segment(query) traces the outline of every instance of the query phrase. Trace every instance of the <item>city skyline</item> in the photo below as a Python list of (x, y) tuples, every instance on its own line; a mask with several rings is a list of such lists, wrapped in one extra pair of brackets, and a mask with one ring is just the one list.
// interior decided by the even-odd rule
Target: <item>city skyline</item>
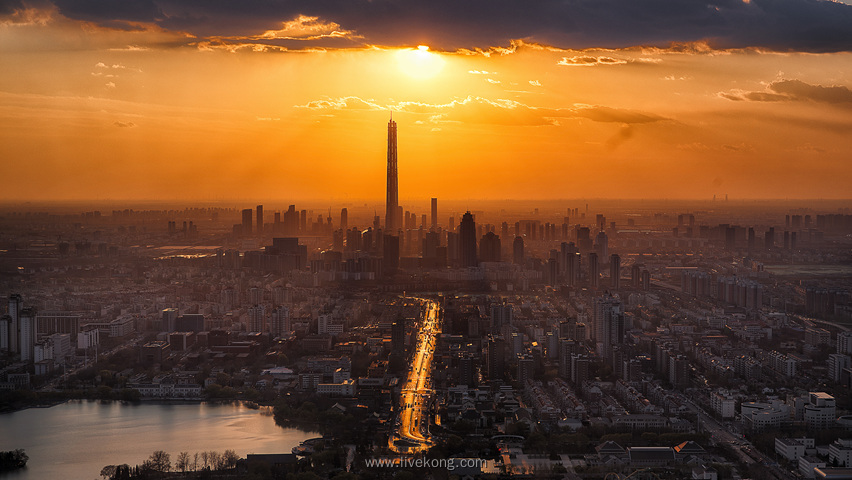
[(445, 25), (435, 19), (441, 5), (415, 7), (405, 3), (381, 13), (366, 3), (362, 15), (333, 4), (322, 6), (292, 2), (250, 6), (237, 12), (225, 5), (198, 7), (174, 0), (124, 10), (69, 1), (10, 1), (0, 12), (0, 106), (0, 152), (12, 181), (0, 196), (0, 201), (187, 199), (197, 201), (257, 200), (376, 199), (385, 182), (385, 139), (380, 126), (391, 109), (406, 134), (398, 149), (403, 162), (398, 185), (405, 198), (485, 199), (634, 198), (708, 199), (728, 195), (737, 199), (849, 197), (841, 179), (852, 175), (846, 156), (852, 145), (847, 133), (852, 125), (852, 6), (837, 2), (731, 2), (724, 5), (650, 5), (642, 16), (631, 3), (609, 0), (607, 14), (581, 2), (572, 6), (510, 4), (503, 10), (490, 10), (477, 25), (460, 19)]

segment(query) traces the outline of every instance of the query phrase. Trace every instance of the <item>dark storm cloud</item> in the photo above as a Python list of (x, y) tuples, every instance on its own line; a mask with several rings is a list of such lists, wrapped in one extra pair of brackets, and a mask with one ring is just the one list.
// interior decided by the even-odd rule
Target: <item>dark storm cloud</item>
[(184, 31), (200, 37), (250, 36), (280, 27), (281, 23), (304, 15), (335, 23), (361, 36), (357, 43), (381, 45), (414, 45), (422, 43), (448, 50), (506, 45), (512, 39), (522, 39), (566, 48), (609, 47), (613, 48), (640, 45), (665, 46), (673, 42), (709, 41), (711, 45), (722, 48), (761, 47), (775, 50), (830, 51), (852, 51), (852, 6), (825, 0), (720, 0), (711, 2), (694, 0), (544, 0), (532, 2), (520, 0), (435, 0), (428, 2), (409, 0), (185, 0), (55, 0), (61, 13), (71, 18), (92, 21), (108, 26), (114, 22), (138, 21), (155, 23), (166, 29)]
[(163, 19), (163, 15), (158, 5), (152, 0), (54, 0), (54, 4), (59, 8), (60, 12), (71, 18), (95, 22), (107, 26), (113, 26), (120, 22), (135, 22), (152, 23)]
[(769, 84), (765, 91), (737, 91), (720, 93), (721, 96), (730, 100), (739, 101), (777, 102), (790, 101), (807, 101), (846, 106), (852, 106), (852, 90), (844, 86), (832, 86), (812, 85), (799, 80), (779, 80)]
[(23, 2), (20, 0), (0, 0), (0, 17), (13, 14), (13, 13), (24, 8)]

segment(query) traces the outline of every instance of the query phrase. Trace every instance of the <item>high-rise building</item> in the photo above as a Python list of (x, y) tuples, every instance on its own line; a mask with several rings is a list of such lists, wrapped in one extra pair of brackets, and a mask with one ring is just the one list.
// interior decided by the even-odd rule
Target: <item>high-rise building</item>
[(273, 337), (280, 336), (291, 331), (291, 327), (290, 316), (288, 307), (282, 305), (274, 309), (271, 316), (271, 333)]
[(386, 204), (385, 229), (391, 234), (395, 233), (401, 226), (400, 218), (398, 216), (399, 205), (398, 198), (397, 144), (397, 124), (391, 119), (388, 124), (387, 157), (387, 181)]
[(248, 319), (248, 332), (262, 332), (265, 330), (264, 326), (265, 309), (263, 305), (255, 305), (247, 309)]
[(438, 211), (437, 204), (438, 198), (431, 198), (431, 226), (433, 229), (437, 229), (438, 223)]
[(594, 305), (594, 334), (596, 343), (602, 344), (603, 354), (608, 357), (614, 346), (623, 344), (625, 336), (625, 329), (622, 305), (619, 299), (615, 297), (607, 295), (607, 296), (596, 298)]
[(516, 236), (513, 242), (513, 263), (519, 265), (523, 265), (525, 260), (524, 241), (522, 237)]
[(478, 265), (477, 255), (476, 234), (476, 225), (470, 210), (463, 215), (459, 228), (460, 264), (461, 267), (474, 267)]
[(513, 321), (513, 305), (505, 302), (505, 300), (501, 303), (496, 303), (491, 306), (491, 328), (492, 332), (499, 332), (504, 325), (511, 325)]
[(242, 235), (250, 235), (252, 232), (252, 219), (253, 213), (252, 209), (248, 208), (242, 210)]
[(391, 333), (391, 347), (393, 352), (399, 354), (404, 354), (406, 345), (405, 344), (406, 324), (404, 318), (400, 318), (392, 324)]
[(504, 375), (505, 361), (505, 340), (501, 337), (491, 337), (488, 341), (486, 349), (486, 362), (488, 378), (491, 380), (495, 380), (502, 379)]
[(532, 355), (520, 355), (518, 357), (517, 380), (522, 386), (525, 385), (527, 380), (533, 380), (534, 376), (534, 360)]
[(488, 232), (480, 239), (480, 253), (479, 260), (483, 262), (498, 262), (502, 261), (501, 254), (501, 244), (500, 237), (493, 232)]
[(20, 353), (20, 315), (23, 308), (23, 302), (21, 294), (12, 294), (9, 296), (8, 313), (10, 318), (8, 328), (8, 350), (12, 353)]
[(400, 249), (399, 236), (384, 235), (382, 248), (383, 256), (383, 268), (386, 273), (395, 273), (399, 269)]
[(20, 352), (20, 357), (22, 362), (32, 363), (34, 358), (35, 335), (36, 313), (33, 308), (28, 307), (21, 310), (19, 314), (20, 336), (19, 340)]
[(264, 222), (263, 209), (263, 205), (256, 205), (256, 210), (257, 232), (258, 236), (260, 236), (263, 234)]
[(617, 254), (612, 254), (610, 258), (610, 277), (611, 289), (615, 290), (619, 289), (620, 285), (620, 271), (621, 267), (620, 256)]
[(347, 208), (342, 208), (340, 218), (340, 227), (343, 231), (347, 231), (348, 229), (348, 212)]
[(593, 288), (597, 288), (599, 286), (600, 270), (598, 259), (598, 253), (592, 252), (588, 256), (589, 261), (588, 278), (588, 285)]

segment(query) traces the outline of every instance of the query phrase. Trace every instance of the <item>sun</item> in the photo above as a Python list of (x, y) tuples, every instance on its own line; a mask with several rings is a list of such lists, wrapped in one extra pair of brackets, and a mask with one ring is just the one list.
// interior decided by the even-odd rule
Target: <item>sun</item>
[(397, 53), (397, 59), (398, 65), (401, 71), (410, 76), (417, 79), (427, 79), (436, 76), (442, 69), (445, 63), (441, 55), (430, 51), (428, 46), (424, 45), (420, 45), (416, 49), (412, 48), (401, 49)]

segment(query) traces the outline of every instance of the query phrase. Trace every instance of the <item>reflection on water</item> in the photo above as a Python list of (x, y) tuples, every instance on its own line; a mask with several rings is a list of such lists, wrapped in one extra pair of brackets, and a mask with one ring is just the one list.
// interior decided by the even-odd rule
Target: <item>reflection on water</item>
[(34, 408), (0, 416), (0, 451), (24, 448), (30, 459), (26, 470), (0, 475), (1, 480), (48, 479), (98, 479), (101, 467), (111, 464), (141, 464), (154, 450), (163, 450), (171, 454), (173, 462), (180, 451), (194, 452), (233, 449), (243, 458), (248, 453), (287, 453), (302, 441), (318, 434), (277, 426), (265, 410), (248, 409), (240, 404), (124, 404), (117, 402), (73, 401), (49, 408)]

